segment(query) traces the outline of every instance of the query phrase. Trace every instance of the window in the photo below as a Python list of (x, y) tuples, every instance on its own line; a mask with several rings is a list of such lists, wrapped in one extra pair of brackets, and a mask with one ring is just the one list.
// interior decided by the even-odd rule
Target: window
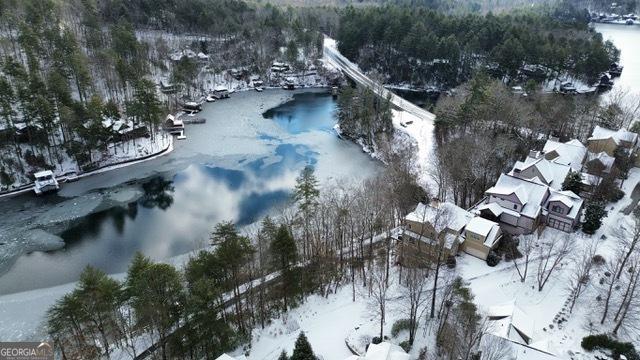
[(514, 204), (513, 207), (514, 210), (517, 210), (517, 204)]
[(561, 206), (557, 205), (553, 205), (552, 207), (552, 211), (559, 214), (563, 214), (563, 208)]

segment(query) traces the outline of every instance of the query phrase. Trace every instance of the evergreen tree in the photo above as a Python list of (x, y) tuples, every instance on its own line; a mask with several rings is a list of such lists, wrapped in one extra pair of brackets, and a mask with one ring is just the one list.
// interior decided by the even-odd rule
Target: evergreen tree
[(127, 114), (133, 118), (136, 123), (141, 123), (147, 125), (152, 134), (157, 125), (160, 124), (163, 112), (164, 111), (160, 102), (157, 97), (155, 86), (150, 80), (144, 79), (140, 79), (134, 83), (134, 99), (127, 103)]
[(296, 341), (294, 349), (290, 360), (317, 360), (317, 358), (314, 354), (311, 346), (304, 332), (301, 332), (298, 337)]
[(318, 181), (314, 174), (314, 168), (310, 166), (306, 166), (301, 172), (300, 176), (296, 180), (296, 185), (294, 191), (294, 198), (298, 205), (302, 213), (304, 225), (304, 233), (303, 254), (305, 258), (309, 255), (309, 240), (310, 226), (309, 224), (310, 218), (315, 209), (319, 195)]
[(297, 255), (296, 245), (294, 240), (289, 231), (285, 225), (281, 225), (278, 229), (270, 248), (271, 255), (276, 269), (280, 270), (282, 274), (282, 291), (284, 311), (286, 312), (288, 308), (288, 298), (296, 293), (295, 289), (295, 285), (297, 282), (296, 275), (292, 268), (296, 261)]
[(137, 327), (147, 328), (158, 336), (162, 358), (167, 359), (166, 339), (183, 315), (184, 297), (180, 274), (172, 265), (160, 263), (152, 263), (148, 265), (142, 260), (142, 266), (135, 269), (130, 268), (128, 272), (136, 275), (132, 278), (126, 280), (129, 285), (128, 293), (131, 298), (131, 303), (135, 312)]
[(580, 194), (582, 183), (582, 175), (578, 172), (570, 171), (567, 175), (562, 185), (562, 190), (565, 191), (569, 190), (573, 192), (578, 195)]
[(587, 234), (594, 234), (600, 227), (602, 222), (602, 218), (607, 215), (603, 202), (593, 201), (588, 204), (585, 213), (585, 220), (582, 226), (583, 232)]
[(287, 360), (289, 359), (285, 351), (283, 349), (280, 355), (279, 354), (278, 360)]

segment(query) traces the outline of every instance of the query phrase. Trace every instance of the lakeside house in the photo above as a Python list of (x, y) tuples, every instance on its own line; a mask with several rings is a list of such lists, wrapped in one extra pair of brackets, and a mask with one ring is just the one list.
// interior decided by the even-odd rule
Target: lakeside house
[(399, 241), (398, 262), (406, 266), (425, 266), (428, 260), (437, 259), (439, 253), (444, 256), (455, 256), (461, 251), (484, 260), (497, 245), (502, 237), (502, 231), (498, 223), (477, 216), (449, 202), (442, 202), (434, 201), (429, 204), (418, 204), (415, 210), (406, 216), (403, 231)]
[(464, 228), (474, 216), (469, 212), (449, 202), (442, 202), (434, 201), (428, 204), (419, 203), (413, 211), (405, 217), (403, 231), (399, 241), (398, 262), (408, 266), (419, 266), (424, 265), (426, 260), (437, 258), (439, 252), (444, 251), (446, 256), (453, 256), (457, 254), (460, 246), (464, 241), (462, 234)]

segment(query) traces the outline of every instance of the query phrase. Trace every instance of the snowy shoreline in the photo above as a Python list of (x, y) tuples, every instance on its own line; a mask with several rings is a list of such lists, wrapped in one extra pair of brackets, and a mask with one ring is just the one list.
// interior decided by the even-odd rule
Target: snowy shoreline
[[(140, 163), (146, 161), (152, 160), (172, 152), (174, 148), (173, 143), (173, 136), (168, 136), (169, 142), (158, 151), (150, 154), (146, 154), (140, 157), (128, 159), (109, 164), (102, 165), (96, 169), (90, 171), (77, 174), (73, 181), (83, 178), (95, 175), (109, 171)], [(15, 196), (29, 192), (33, 190), (33, 183), (29, 183), (18, 187), (20, 188), (4, 191), (0, 191), (0, 199)], [(60, 183), (71, 181), (69, 178), (69, 173), (61, 175), (55, 177)]]

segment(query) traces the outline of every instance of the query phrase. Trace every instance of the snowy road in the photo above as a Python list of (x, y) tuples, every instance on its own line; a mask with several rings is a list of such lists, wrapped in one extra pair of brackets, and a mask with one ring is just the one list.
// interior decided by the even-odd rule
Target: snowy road
[(363, 85), (372, 89), (375, 93), (384, 98), (388, 98), (393, 105), (421, 119), (432, 123), (435, 119), (435, 115), (428, 111), (419, 107), (386, 89), (382, 84), (374, 81), (361, 72), (358, 67), (340, 53), (337, 48), (335, 40), (325, 36), (324, 45), (324, 53), (325, 59), (329, 60), (333, 65), (341, 70), (348, 76), (355, 81)]
[(428, 188), (437, 189), (437, 185), (429, 174), (434, 152), (434, 130), (435, 114), (419, 107), (388, 90), (362, 73), (358, 67), (342, 55), (337, 49), (335, 40), (325, 36), (324, 45), (324, 52), (325, 64), (341, 70), (348, 76), (362, 85), (370, 88), (380, 96), (389, 99), (392, 104), (399, 109), (393, 109), (393, 125), (396, 130), (394, 142), (399, 144), (408, 141), (414, 146), (415, 152), (414, 165), (418, 174), (418, 182)]

